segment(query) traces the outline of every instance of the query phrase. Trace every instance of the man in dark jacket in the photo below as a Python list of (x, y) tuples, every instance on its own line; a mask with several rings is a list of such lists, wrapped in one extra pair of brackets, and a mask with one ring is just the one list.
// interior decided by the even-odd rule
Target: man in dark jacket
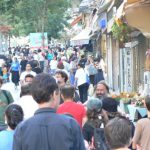
[(42, 73), (36, 76), (33, 80), (31, 87), (31, 92), (33, 96), (33, 97), (39, 105), (39, 109), (36, 111), (34, 116), (24, 122), (21, 123), (17, 128), (14, 135), (13, 150), (85, 150), (84, 141), (83, 143), (83, 138), (80, 127), (79, 126), (75, 120), (69, 116), (56, 114), (56, 108), (58, 107), (59, 103), (59, 92), (58, 87), (54, 78), (47, 74)]

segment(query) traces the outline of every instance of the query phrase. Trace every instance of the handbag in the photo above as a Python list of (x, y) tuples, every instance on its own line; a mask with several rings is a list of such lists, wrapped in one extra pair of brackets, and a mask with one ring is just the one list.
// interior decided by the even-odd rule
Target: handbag
[(93, 139), (92, 143), (93, 142), (92, 146), (93, 144), (95, 148), (93, 149), (96, 150), (110, 150), (109, 146), (108, 145), (105, 137), (104, 130), (103, 128), (97, 128), (91, 123), (93, 122), (88, 122), (88, 123), (94, 130)]
[(97, 73), (97, 69), (93, 66), (95, 65), (90, 64), (88, 69), (89, 75), (95, 75)]
[(89, 86), (90, 84), (90, 79), (87, 73), (86, 76), (86, 82)]

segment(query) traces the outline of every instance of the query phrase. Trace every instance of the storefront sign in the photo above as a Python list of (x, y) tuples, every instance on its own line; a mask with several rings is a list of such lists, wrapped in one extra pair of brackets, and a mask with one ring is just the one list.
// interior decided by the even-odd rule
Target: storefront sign
[(133, 87), (132, 76), (132, 72), (133, 74), (132, 69), (133, 71), (132, 67), (133, 68), (132, 64), (131, 49), (129, 48), (122, 48), (124, 49), (120, 49), (120, 87), (121, 85), (120, 90), (122, 92), (132, 92)]
[(125, 76), (125, 88), (127, 92), (131, 92), (132, 90), (132, 68), (131, 53), (131, 49), (126, 49), (125, 52), (126, 53), (125, 58), (125, 73), (126, 71)]
[(44, 37), (42, 33), (30, 33), (30, 48), (35, 50), (36, 49), (48, 49), (48, 39), (46, 31), (44, 34)]

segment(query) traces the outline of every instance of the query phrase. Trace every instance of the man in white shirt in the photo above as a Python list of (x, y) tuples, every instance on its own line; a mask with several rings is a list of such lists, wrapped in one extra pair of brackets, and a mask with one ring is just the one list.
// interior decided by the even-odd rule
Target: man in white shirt
[(33, 75), (35, 78), (36, 74), (36, 73), (32, 71), (32, 69), (31, 64), (27, 63), (26, 68), (26, 70), (25, 71), (21, 73), (20, 79), (21, 85), (23, 85), (25, 78), (26, 75), (29, 74)]
[(21, 95), (20, 93), (21, 98), (17, 101), (14, 103), (17, 104), (22, 107), (24, 114), (24, 120), (25, 120), (33, 116), (35, 112), (38, 108), (38, 104), (37, 103), (33, 98), (31, 94), (30, 89), (31, 84), (25, 84), (27, 85), (23, 85), (21, 88)]

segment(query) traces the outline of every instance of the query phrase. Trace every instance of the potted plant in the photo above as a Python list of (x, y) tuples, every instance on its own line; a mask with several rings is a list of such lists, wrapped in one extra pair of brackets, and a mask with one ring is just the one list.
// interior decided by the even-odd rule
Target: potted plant
[(112, 27), (112, 34), (115, 39), (118, 40), (120, 45), (122, 46), (122, 44), (129, 41), (130, 40), (129, 35), (131, 31), (131, 30), (127, 24), (123, 22), (122, 23), (120, 19), (119, 23), (118, 21), (115, 21)]

